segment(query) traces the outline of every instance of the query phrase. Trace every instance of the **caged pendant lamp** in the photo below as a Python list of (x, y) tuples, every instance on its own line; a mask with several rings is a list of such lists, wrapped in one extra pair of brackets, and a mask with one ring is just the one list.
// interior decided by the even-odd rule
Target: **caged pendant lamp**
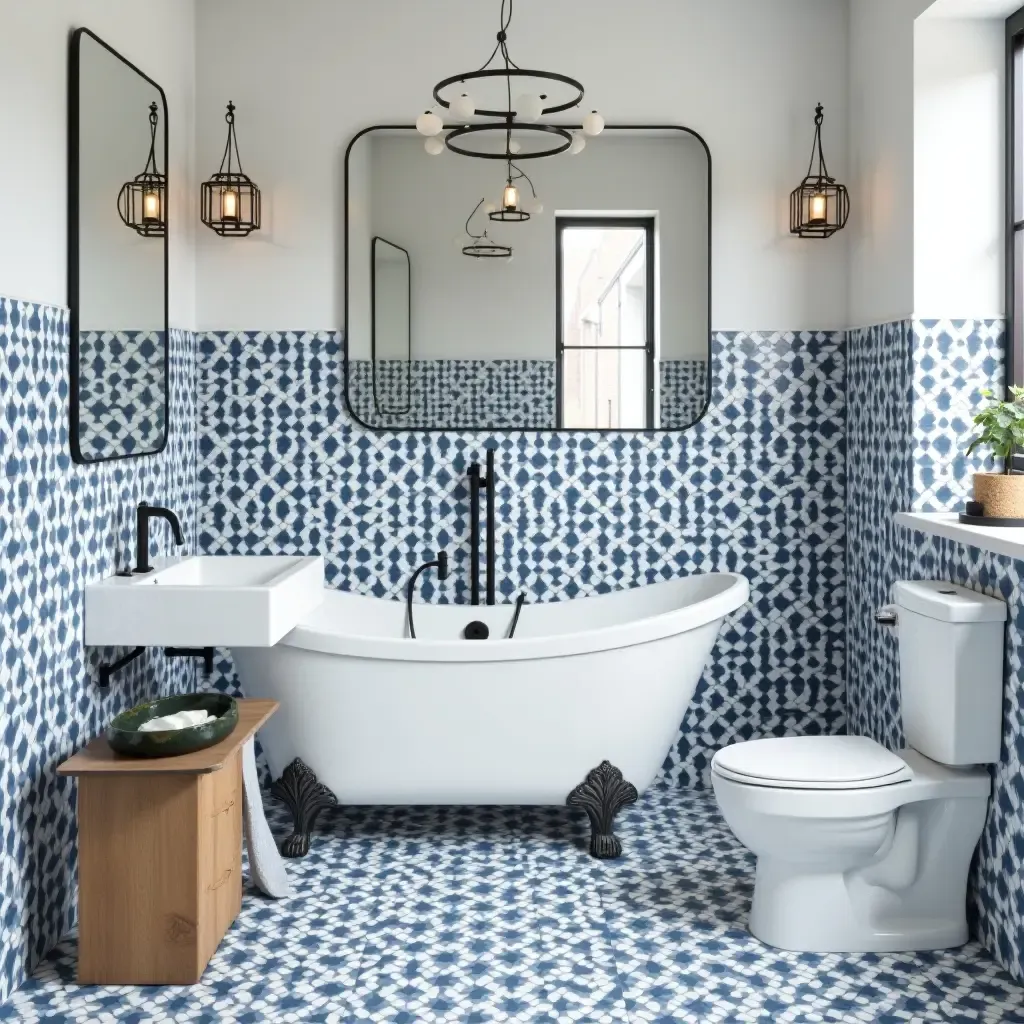
[(823, 119), (823, 107), (819, 102), (815, 114), (815, 133), (808, 173), (799, 186), (791, 193), (790, 202), (791, 233), (806, 238), (828, 238), (846, 225), (850, 209), (848, 189), (828, 174), (822, 147), (821, 130)]
[(238, 152), (234, 123), (235, 119), (233, 102), (228, 102), (225, 118), (228, 126), (227, 139), (219, 171), (201, 185), (201, 220), (219, 235), (229, 237), (244, 237), (261, 227), (261, 195), (258, 186), (243, 172)]

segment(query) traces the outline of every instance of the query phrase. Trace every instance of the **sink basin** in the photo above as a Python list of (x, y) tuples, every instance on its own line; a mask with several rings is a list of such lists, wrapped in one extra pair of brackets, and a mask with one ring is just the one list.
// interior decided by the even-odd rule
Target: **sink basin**
[(324, 569), (321, 557), (283, 556), (194, 556), (177, 559), (155, 559), (153, 571), (148, 574), (110, 577), (85, 588), (85, 643), (91, 646), (272, 647), (323, 600)]

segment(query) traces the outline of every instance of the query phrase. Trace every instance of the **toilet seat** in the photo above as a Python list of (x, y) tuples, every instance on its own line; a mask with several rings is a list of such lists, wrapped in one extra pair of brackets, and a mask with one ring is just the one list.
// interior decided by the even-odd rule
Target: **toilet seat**
[(718, 751), (712, 760), (712, 770), (717, 776), (750, 786), (805, 790), (854, 790), (873, 789), (908, 782), (913, 778), (913, 772), (905, 760), (869, 738), (857, 736), (802, 736), (760, 739), (735, 744)]

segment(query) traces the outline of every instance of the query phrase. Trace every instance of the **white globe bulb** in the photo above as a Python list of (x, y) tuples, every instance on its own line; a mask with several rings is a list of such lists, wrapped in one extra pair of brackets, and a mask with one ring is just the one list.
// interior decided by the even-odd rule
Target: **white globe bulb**
[(540, 119), (543, 113), (543, 103), (539, 96), (532, 94), (522, 94), (515, 100), (515, 110), (516, 118), (525, 123), (535, 123)]
[(443, 123), (440, 117), (432, 111), (425, 111), (416, 119), (416, 127), (418, 132), (423, 135), (428, 137), (437, 135), (442, 129)]
[(595, 110), (583, 117), (582, 126), (584, 133), (590, 136), (597, 136), (602, 132), (605, 126), (604, 118)]
[(582, 152), (586, 145), (586, 139), (581, 133), (573, 133), (572, 140), (569, 149), (569, 153), (572, 155), (577, 155)]
[(440, 155), (444, 150), (445, 146), (442, 140), (435, 136), (425, 139), (424, 148), (427, 153), (431, 155)]
[(521, 143), (517, 140), (513, 139), (509, 141), (509, 152), (513, 154), (517, 154), (521, 151), (522, 147)]
[(452, 115), (458, 119), (463, 120), (472, 117), (475, 113), (475, 106), (474, 102), (468, 94), (463, 93), (452, 101), (450, 107)]

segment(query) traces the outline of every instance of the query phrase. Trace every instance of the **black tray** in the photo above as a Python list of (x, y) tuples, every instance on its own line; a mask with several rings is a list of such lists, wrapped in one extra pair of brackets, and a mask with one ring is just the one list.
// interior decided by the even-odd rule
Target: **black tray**
[(983, 516), (974, 516), (961, 512), (959, 515), (959, 522), (964, 524), (991, 527), (1024, 527), (1024, 518), (1002, 518)]

